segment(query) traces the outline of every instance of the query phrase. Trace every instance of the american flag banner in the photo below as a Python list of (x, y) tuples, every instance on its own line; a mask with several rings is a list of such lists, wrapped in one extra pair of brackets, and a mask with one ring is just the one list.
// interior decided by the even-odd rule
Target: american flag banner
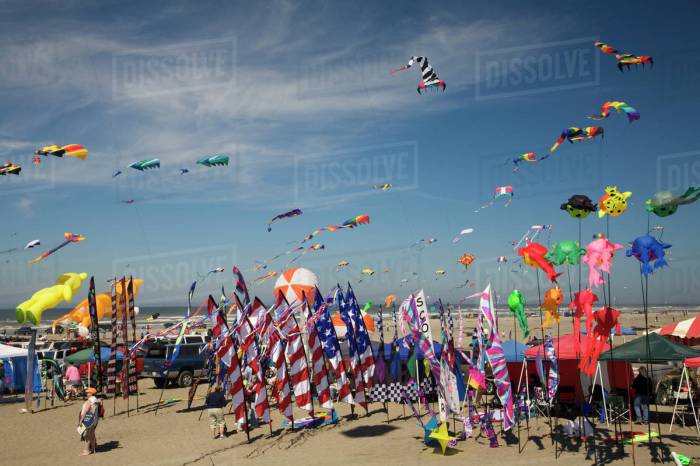
[[(329, 409), (333, 409), (333, 402), (331, 398), (330, 389), (327, 375), (323, 351), (315, 325), (308, 326), (308, 343), (311, 354), (312, 367), (313, 371), (313, 376), (312, 380), (315, 387), (319, 403), (324, 408)], [(308, 319), (310, 320), (312, 316), (310, 306), (306, 305)]]
[(324, 352), (335, 374), (338, 387), (338, 400), (347, 403), (354, 404), (350, 384), (344, 364), (340, 347), (327, 305), (321, 301), (320, 293), (317, 289), (316, 294), (316, 306), (319, 310), (321, 305), (323, 308), (314, 324)]
[(247, 411), (241, 368), (236, 345), (231, 336), (226, 336), (223, 340), (216, 353), (222, 363), (227, 366), (226, 376), (229, 382), (229, 390), (231, 395), (232, 409), (237, 424), (247, 430)]
[(367, 405), (365, 391), (365, 387), (359, 359), (357, 344), (352, 319), (350, 316), (348, 306), (343, 295), (342, 290), (340, 290), (337, 295), (338, 302), (341, 318), (346, 326), (347, 330), (346, 337), (348, 343), (349, 351), (350, 368), (352, 373), (355, 387), (355, 402), (361, 406), (367, 411)]
[(251, 369), (257, 380), (252, 388), (255, 393), (254, 409), (258, 418), (262, 419), (264, 423), (270, 422), (269, 403), (267, 397), (267, 393), (264, 381), (264, 375), (261, 370), (259, 359), (259, 350), (257, 342), (255, 329), (246, 315), (239, 328), (238, 336), (240, 344), (240, 348), (245, 356), (245, 362)]
[(116, 366), (117, 344), (118, 333), (117, 326), (117, 304), (116, 285), (117, 281), (115, 277), (112, 282), (111, 295), (111, 332), (110, 355), (107, 373), (107, 394), (116, 394)]
[(289, 374), (294, 393), (296, 405), (300, 408), (313, 413), (313, 408), (309, 372), (303, 342), (296, 319), (293, 313), (289, 313), (284, 320), (278, 323), (282, 335), (287, 339), (286, 356), (289, 362)]
[[(137, 347), (133, 344), (133, 349), (130, 351), (128, 365), (128, 394), (137, 394), (138, 392), (137, 362), (136, 353)], [(130, 277), (127, 286), (128, 305), (127, 307), (132, 330), (132, 343), (136, 343), (136, 322), (133, 289), (133, 277)]]
[(372, 388), (374, 381), (375, 364), (373, 352), (369, 335), (353, 290), (349, 283), (345, 300), (348, 307), (348, 313), (353, 322), (354, 332), (358, 354), (360, 362), (360, 369), (362, 373), (364, 383), (367, 390)]
[(276, 370), (276, 376), (273, 388), (273, 393), (277, 402), (280, 413), (293, 422), (293, 408), (292, 404), (290, 382), (288, 374), (282, 339), (276, 331), (271, 331), (269, 340), (270, 356)]
[(129, 365), (127, 353), (128, 353), (128, 315), (126, 278), (122, 277), (119, 284), (121, 287), (121, 299), (118, 300), (118, 308), (120, 309), (122, 317), (121, 322), (121, 327), (122, 349), (123, 355), (121, 373), (121, 388), (123, 399), (127, 399), (129, 396)]

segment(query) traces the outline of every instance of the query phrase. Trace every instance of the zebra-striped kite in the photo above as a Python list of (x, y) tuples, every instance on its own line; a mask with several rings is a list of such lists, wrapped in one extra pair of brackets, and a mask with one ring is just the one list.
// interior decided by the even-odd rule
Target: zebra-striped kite
[(415, 57), (415, 56), (410, 59), (408, 63), (400, 68), (391, 70), (392, 75), (398, 72), (407, 70), (412, 67), (414, 63), (418, 63), (421, 67), (422, 80), (417, 87), (417, 91), (420, 95), (422, 90), (433, 87), (440, 88), (444, 91), (446, 90), (446, 83), (438, 77), (432, 66), (429, 64), (428, 57)]

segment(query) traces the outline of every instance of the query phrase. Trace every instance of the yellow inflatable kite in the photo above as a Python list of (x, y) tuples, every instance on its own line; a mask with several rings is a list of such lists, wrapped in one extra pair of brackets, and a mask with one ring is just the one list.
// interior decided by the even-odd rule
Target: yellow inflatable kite
[(81, 286), (83, 280), (87, 279), (87, 273), (66, 273), (59, 276), (54, 286), (48, 287), (37, 291), (30, 299), (23, 302), (16, 307), (16, 318), (18, 323), (23, 323), (28, 321), (35, 325), (39, 325), (42, 314), (45, 310), (53, 308), (64, 301), (69, 302)]
[[(70, 312), (55, 320), (51, 325), (54, 330), (57, 324), (62, 324), (67, 325), (74, 322), (78, 324), (78, 330), (80, 335), (88, 335), (91, 324), (91, 318), (89, 314), (89, 304), (87, 298), (74, 307)], [(106, 316), (111, 316), (111, 293), (101, 293), (96, 295), (96, 307), (98, 319), (99, 320)], [(116, 291), (119, 302), (124, 303), (124, 297), (129, 298), (122, 288), (121, 281), (117, 281)], [(133, 279), (133, 293), (135, 298), (138, 293), (139, 287), (143, 284), (144, 280), (140, 279)], [(121, 310), (123, 306), (119, 304), (118, 308), (118, 317), (121, 318)]]

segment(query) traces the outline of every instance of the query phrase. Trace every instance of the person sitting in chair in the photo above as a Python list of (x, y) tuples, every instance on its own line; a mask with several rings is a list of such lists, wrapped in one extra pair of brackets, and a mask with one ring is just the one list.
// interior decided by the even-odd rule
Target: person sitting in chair
[(651, 381), (647, 376), (647, 371), (645, 367), (640, 367), (638, 370), (638, 374), (632, 383), (632, 387), (635, 391), (635, 395), (633, 403), (636, 421), (638, 423), (648, 423), (649, 413), (649, 407), (650, 397), (652, 393), (652, 388)]

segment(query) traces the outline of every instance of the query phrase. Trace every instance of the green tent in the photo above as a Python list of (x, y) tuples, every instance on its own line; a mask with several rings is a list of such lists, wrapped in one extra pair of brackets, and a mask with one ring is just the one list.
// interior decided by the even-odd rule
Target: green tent
[[(671, 361), (682, 361), (687, 358), (700, 356), (700, 350), (695, 350), (683, 345), (678, 344), (666, 338), (655, 333), (650, 333), (648, 337), (649, 339), (649, 363), (665, 363)], [(629, 342), (614, 348), (613, 350), (602, 353), (599, 359), (602, 361), (612, 360), (639, 363), (647, 362), (647, 355), (646, 336), (642, 336)]]
[[(67, 363), (71, 363), (80, 365), (89, 362), (95, 362), (95, 356), (94, 352), (92, 348), (88, 348), (76, 352), (69, 355), (65, 357), (64, 361)], [(102, 347), (101, 350), (101, 358), (104, 364), (109, 360), (111, 353), (110, 348)], [(121, 351), (117, 351), (117, 360), (123, 359), (123, 354)]]

